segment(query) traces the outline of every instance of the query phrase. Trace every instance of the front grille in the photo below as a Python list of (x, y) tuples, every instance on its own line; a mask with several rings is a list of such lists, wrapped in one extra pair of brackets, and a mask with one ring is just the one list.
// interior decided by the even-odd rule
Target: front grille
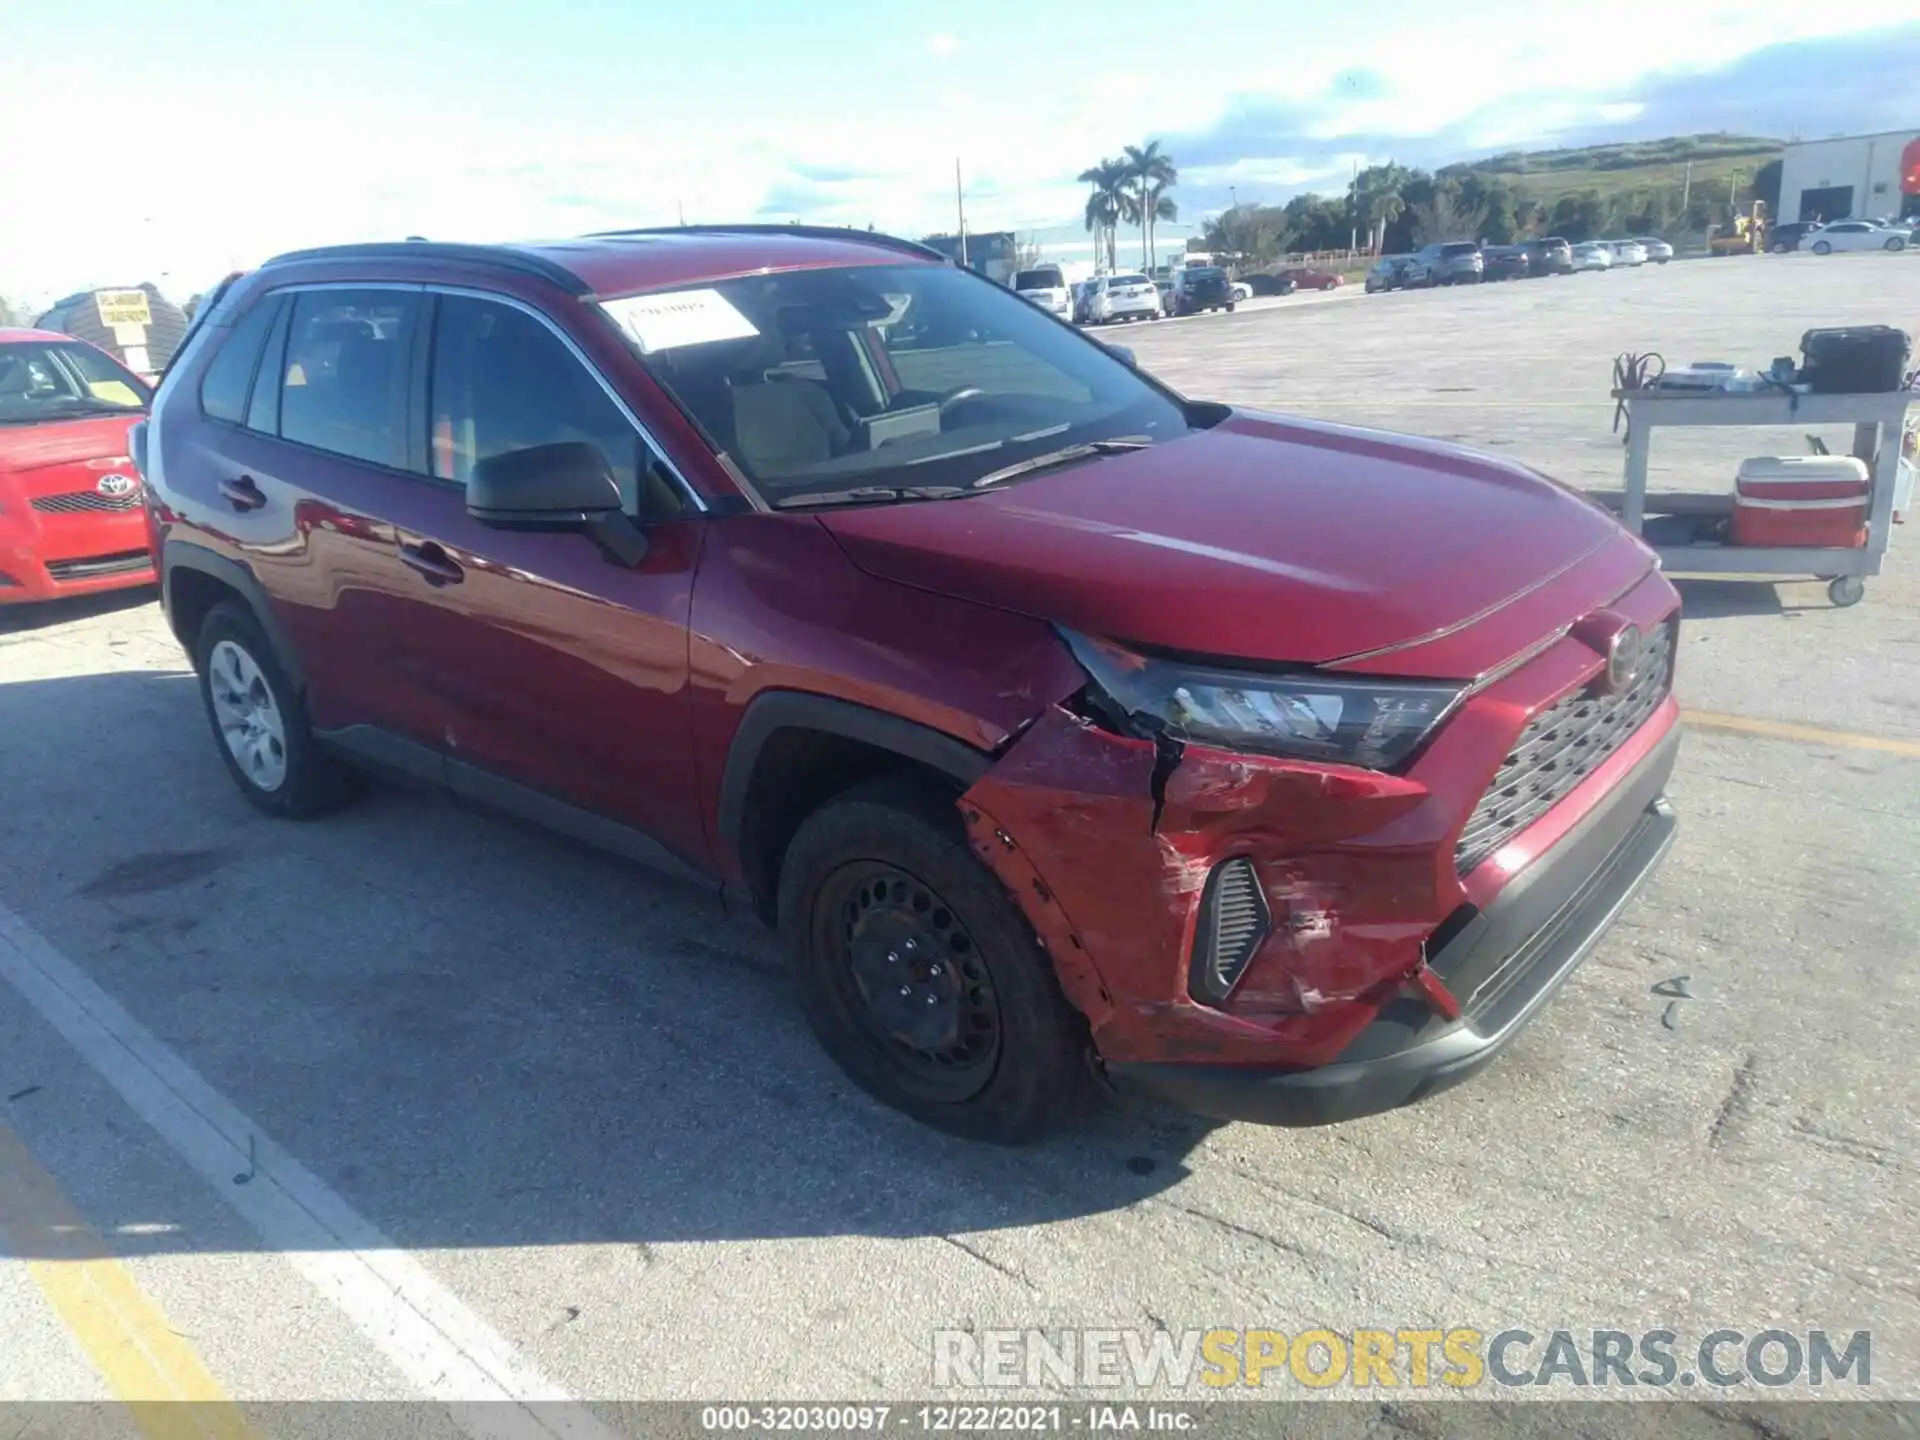
[(74, 492), (33, 498), (30, 502), (32, 510), (47, 514), (118, 513), (138, 509), (143, 502), (137, 490), (129, 495), (107, 496), (94, 491)]
[(151, 552), (144, 549), (86, 558), (47, 562), (45, 568), (52, 579), (60, 583), (134, 572), (150, 568), (152, 564)]
[(1650, 717), (1670, 688), (1674, 627), (1671, 621), (1649, 635), (1637, 677), (1626, 689), (1607, 696), (1570, 694), (1529, 721), (1476, 807), (1456, 845), (1456, 869), (1463, 876), (1560, 801)]

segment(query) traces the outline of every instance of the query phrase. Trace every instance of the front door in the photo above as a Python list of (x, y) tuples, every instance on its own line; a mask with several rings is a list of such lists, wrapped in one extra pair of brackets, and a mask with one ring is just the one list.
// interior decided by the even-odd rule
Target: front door
[[(698, 869), (708, 864), (691, 760), (688, 629), (692, 584), (703, 527), (626, 412), (586, 362), (546, 319), (513, 301), (463, 294), (435, 295), (426, 402), (429, 468), (398, 527), (397, 541), (423, 565), (417, 583), (447, 600), (435, 623), (407, 636), (407, 668), (442, 707), (450, 779), (456, 790), (631, 851), (604, 821), (636, 830)], [(611, 558), (585, 533), (506, 531), (480, 524), (465, 509), (464, 487), (475, 463), (501, 453), (564, 441), (587, 441), (602, 449), (649, 544), (645, 558), (634, 564)]]

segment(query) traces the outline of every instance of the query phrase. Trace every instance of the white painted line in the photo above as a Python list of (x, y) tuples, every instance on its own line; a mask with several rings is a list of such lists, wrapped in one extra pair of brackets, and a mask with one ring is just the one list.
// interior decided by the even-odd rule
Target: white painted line
[[(0, 975), (28, 1001), (216, 1193), (244, 1217), (271, 1250), (280, 1254), (356, 1325), (376, 1348), (426, 1397), (447, 1405), (455, 1424), (478, 1440), (522, 1440), (543, 1435), (575, 1440), (613, 1440), (615, 1433), (530, 1366), (507, 1341), (351, 1206), (293, 1158), (12, 911), (0, 904)], [(252, 1171), (248, 1184), (234, 1184), (235, 1176)]]

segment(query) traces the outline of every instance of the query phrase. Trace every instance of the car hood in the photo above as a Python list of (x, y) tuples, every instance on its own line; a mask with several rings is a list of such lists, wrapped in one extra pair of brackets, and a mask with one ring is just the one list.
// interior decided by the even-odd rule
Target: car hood
[(1591, 502), (1519, 465), (1438, 442), (1289, 418), (1237, 412), (1220, 425), (1156, 447), (1096, 460), (958, 500), (839, 510), (819, 516), (859, 568), (891, 581), (1027, 614), (1125, 642), (1188, 654), (1278, 664), (1341, 664), (1372, 671), (1459, 679), (1482, 675), (1626, 591), (1656, 564), (1651, 553)]
[(0, 473), (29, 471), (97, 459), (126, 460), (129, 430), (143, 416), (137, 413), (124, 416), (104, 416), (22, 425), (0, 425)]

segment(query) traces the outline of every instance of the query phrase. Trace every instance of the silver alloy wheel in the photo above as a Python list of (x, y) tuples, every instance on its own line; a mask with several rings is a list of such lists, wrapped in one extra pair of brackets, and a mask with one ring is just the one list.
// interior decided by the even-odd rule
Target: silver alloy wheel
[(270, 685), (254, 658), (238, 643), (224, 639), (215, 645), (210, 657), (208, 683), (216, 720), (227, 748), (247, 780), (262, 792), (276, 791), (284, 782), (288, 771), (284, 723)]

